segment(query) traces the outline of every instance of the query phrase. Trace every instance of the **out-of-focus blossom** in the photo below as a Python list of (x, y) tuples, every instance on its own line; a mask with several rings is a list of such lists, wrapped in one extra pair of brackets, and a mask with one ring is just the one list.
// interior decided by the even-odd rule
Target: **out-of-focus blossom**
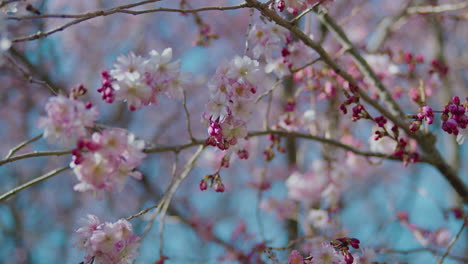
[[(108, 129), (93, 134), (91, 140), (84, 143), (79, 142), (79, 145), (84, 145), (88, 146), (88, 152), (82, 154), (78, 152), (73, 160), (70, 165), (80, 182), (73, 188), (79, 192), (92, 191), (99, 192), (103, 190), (113, 190), (116, 185), (119, 190), (122, 189), (128, 176), (141, 180), (142, 174), (134, 169), (142, 162), (146, 155), (143, 153), (144, 143), (142, 140), (137, 140), (133, 134), (123, 129), (113, 128), (115, 129)], [(91, 150), (89, 145), (93, 145)], [(76, 156), (79, 155), (79, 160)]]
[(38, 121), (38, 127), (44, 130), (44, 137), (50, 142), (54, 142), (58, 141), (65, 145), (70, 145), (75, 144), (76, 140), (87, 135), (87, 128), (90, 128), (94, 126), (94, 122), (98, 119), (98, 112), (96, 107), (87, 105), (83, 102), (78, 100), (68, 98), (62, 95), (58, 95), (50, 98), (45, 107), (47, 115), (46, 117), (40, 117)]
[(101, 223), (97, 217), (89, 214), (83, 226), (76, 230), (77, 237), (78, 235), (76, 246), (77, 248), (86, 252), (85, 261), (89, 262), (93, 261), (97, 264), (131, 264), (137, 256), (138, 252), (140, 238), (133, 233), (132, 225), (126, 219), (121, 219), (114, 223), (107, 222)]
[(316, 228), (320, 229), (324, 229), (330, 227), (330, 219), (327, 211), (323, 210), (311, 209), (313, 210), (310, 210), (307, 216), (307, 220)]

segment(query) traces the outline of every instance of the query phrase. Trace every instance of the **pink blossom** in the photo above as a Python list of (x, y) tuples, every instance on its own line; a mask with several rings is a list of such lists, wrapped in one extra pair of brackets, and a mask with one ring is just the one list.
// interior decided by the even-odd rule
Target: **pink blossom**
[(136, 56), (133, 52), (129, 52), (128, 56), (122, 55), (118, 56), (115, 65), (114, 63), (114, 68), (110, 73), (114, 78), (120, 81), (127, 79), (137, 80), (143, 78), (143, 76), (146, 71), (146, 66), (148, 62), (146, 59), (141, 56), (137, 55)]
[(107, 264), (131, 264), (137, 256), (137, 252), (140, 238), (133, 234), (132, 225), (124, 219), (121, 219), (114, 223), (104, 222), (106, 223), (99, 223), (99, 219), (93, 215), (88, 215), (87, 223), (75, 232), (79, 235), (77, 248), (86, 252), (85, 260), (89, 261), (94, 258), (94, 263)]
[(113, 69), (109, 73), (105, 72), (103, 86), (97, 90), (102, 93), (103, 99), (110, 103), (113, 102), (114, 94), (116, 99), (127, 102), (129, 109), (134, 110), (140, 109), (144, 105), (149, 105), (157, 102), (159, 94), (164, 94), (170, 98), (182, 99), (184, 90), (190, 86), (190, 74), (180, 72), (181, 65), (180, 61), (172, 61), (172, 48), (167, 48), (161, 53), (153, 49), (146, 58), (130, 52), (128, 56), (122, 55), (118, 57)]
[(341, 255), (337, 252), (335, 250), (329, 243), (322, 243), (320, 247), (315, 247), (311, 253), (311, 254), (313, 258), (314, 264), (330, 264), (343, 263), (344, 259), (342, 255)]
[(297, 203), (297, 202), (294, 201), (289, 199), (282, 200), (278, 200), (271, 198), (261, 201), (260, 208), (265, 211), (270, 212), (276, 212), (278, 219), (296, 219), (298, 214), (299, 210)]
[(171, 80), (176, 77), (180, 71), (181, 62), (179, 60), (171, 62), (172, 58), (172, 48), (165, 48), (161, 54), (157, 50), (153, 50), (149, 53), (150, 57), (148, 63), (149, 71), (153, 80), (159, 82), (166, 80)]
[(144, 143), (142, 140), (137, 140), (133, 134), (123, 129), (113, 128), (115, 129), (108, 129), (93, 134), (90, 143), (97, 146), (95, 149), (88, 149), (89, 151), (80, 157), (81, 161), (77, 164), (76, 159), (70, 164), (79, 182), (73, 189), (80, 192), (90, 191), (99, 192), (103, 190), (112, 191), (115, 185), (120, 190), (122, 189), (128, 176), (141, 180), (142, 174), (134, 169), (142, 162), (146, 155), (143, 153)]
[(129, 110), (136, 110), (140, 109), (142, 105), (147, 105), (151, 103), (150, 101), (153, 91), (139, 75), (129, 75), (127, 78), (123, 79), (114, 85), (115, 89), (115, 98), (122, 101), (127, 102)]
[(288, 196), (292, 199), (298, 201), (302, 201), (308, 204), (312, 203), (316, 201), (320, 200), (321, 192), (323, 187), (325, 183), (325, 179), (318, 177), (311, 173), (302, 174), (298, 172), (293, 172), (286, 181), (286, 186), (288, 190)]
[(45, 107), (47, 117), (40, 117), (38, 121), (38, 127), (44, 130), (44, 137), (50, 142), (58, 141), (65, 145), (74, 144), (78, 138), (83, 137), (87, 135), (87, 128), (90, 128), (94, 126), (94, 122), (98, 119), (98, 111), (94, 106), (87, 108), (85, 104), (82, 101), (70, 99), (62, 95), (58, 95), (50, 98)]
[(291, 264), (304, 264), (304, 259), (302, 255), (296, 250), (293, 250), (288, 258), (288, 263)]
[(373, 264), (376, 258), (376, 253), (373, 249), (369, 248), (363, 248), (362, 250), (362, 254), (359, 256), (355, 257), (355, 263), (360, 264)]

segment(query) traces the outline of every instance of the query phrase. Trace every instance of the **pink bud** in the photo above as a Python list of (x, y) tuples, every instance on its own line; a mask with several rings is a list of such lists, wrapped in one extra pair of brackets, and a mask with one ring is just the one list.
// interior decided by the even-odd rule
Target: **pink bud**
[(203, 179), (202, 179), (199, 184), (199, 187), (201, 191), (203, 191), (207, 189), (208, 187), (208, 186), (205, 180)]
[(215, 191), (218, 192), (223, 192), (225, 191), (225, 187), (223, 183), (221, 182), (216, 182), (214, 186)]

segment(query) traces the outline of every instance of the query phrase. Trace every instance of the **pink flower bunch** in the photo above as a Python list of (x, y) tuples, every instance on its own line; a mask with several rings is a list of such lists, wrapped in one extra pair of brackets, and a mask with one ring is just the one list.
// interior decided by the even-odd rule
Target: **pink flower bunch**
[(144, 105), (149, 105), (157, 102), (158, 94), (165, 94), (167, 97), (181, 99), (185, 88), (189, 85), (190, 78), (189, 74), (180, 72), (181, 64), (179, 60), (172, 62), (172, 48), (167, 48), (161, 53), (155, 50), (150, 51), (148, 57), (143, 57), (130, 52), (127, 56), (123, 55), (118, 57), (113, 69), (109, 72), (105, 71), (102, 74), (102, 85), (98, 90), (102, 95), (103, 100), (111, 104), (115, 99), (127, 102), (129, 110), (133, 111), (139, 109)]
[(86, 252), (85, 263), (108, 264), (128, 264), (133, 263), (134, 259), (137, 257), (140, 238), (133, 233), (133, 229), (131, 223), (124, 219), (121, 219), (114, 223), (107, 222), (101, 223), (97, 216), (92, 215), (88, 215), (87, 218), (82, 220), (83, 226), (76, 230), (77, 237), (77, 243), (75, 244), (78, 249)]
[(277, 3), (277, 7), (280, 12), (283, 12), (285, 8), (286, 8), (288, 12), (295, 15), (299, 13), (299, 12), (311, 7), (320, 2), (325, 2), (330, 0), (277, 0), (276, 3)]
[(346, 181), (344, 169), (341, 169), (337, 167), (329, 168), (323, 161), (314, 161), (312, 170), (303, 174), (296, 171), (291, 174), (286, 181), (286, 185), (288, 192), (288, 197), (293, 200), (302, 202), (307, 206), (322, 200), (328, 203), (332, 207), (336, 206), (345, 188)]
[(339, 263), (344, 263), (344, 258), (337, 250), (336, 252), (335, 248), (329, 243), (322, 242), (319, 247), (313, 247), (311, 254), (313, 261), (314, 264), (325, 264), (334, 263), (332, 264)]
[(349, 248), (350, 246), (356, 249), (360, 249), (360, 242), (358, 239), (354, 238), (342, 237), (344, 238), (339, 238), (334, 240), (329, 244), (334, 247), (336, 251), (341, 252), (344, 258), (345, 263), (348, 264), (353, 264), (354, 260), (354, 256), (349, 252)]
[(74, 172), (80, 182), (74, 186), (74, 190), (81, 192), (90, 191), (112, 190), (116, 184), (121, 191), (128, 175), (140, 180), (142, 177), (141, 173), (135, 170), (145, 157), (143, 152), (144, 146), (144, 141), (135, 139), (134, 135), (123, 129), (113, 128), (94, 133), (90, 139), (83, 139), (78, 142), (77, 147), (73, 152), (73, 160), (70, 165)]
[(47, 115), (46, 117), (40, 117), (38, 121), (38, 127), (44, 130), (44, 137), (50, 142), (54, 142), (58, 141), (65, 145), (70, 145), (75, 144), (77, 139), (87, 135), (87, 128), (90, 128), (94, 126), (94, 122), (98, 119), (99, 114), (96, 108), (91, 103), (87, 103), (74, 99), (68, 98), (62, 95), (58, 95), (50, 98), (46, 104), (45, 108)]
[(261, 201), (260, 208), (263, 210), (267, 212), (275, 212), (277, 216), (277, 218), (281, 220), (284, 219), (294, 219), (296, 218), (299, 211), (298, 204), (294, 201), (289, 199), (279, 200), (270, 197), (270, 198)]
[(289, 31), (273, 22), (266, 21), (265, 23), (258, 23), (253, 25), (250, 31), (248, 36), (249, 40), (253, 46), (252, 53), (253, 51), (253, 57), (257, 59), (261, 57), (262, 55), (269, 59), (271, 58), (270, 54), (274, 51), (280, 51), (282, 46), (288, 41), (290, 35)]
[[(441, 117), (442, 121), (443, 121), (442, 125), (442, 129), (449, 134), (453, 134), (458, 136), (457, 140), (461, 145), (464, 140), (464, 134), (467, 133), (468, 119), (467, 111), (468, 109), (468, 96), (466, 99), (467, 103), (461, 104), (460, 98), (458, 96), (454, 96), (450, 102), (443, 108), (443, 113)], [(460, 135), (460, 130), (463, 132)]]
[(208, 85), (210, 92), (210, 99), (206, 106), (207, 112), (203, 116), (209, 125), (208, 130), (209, 136), (205, 144), (215, 146), (222, 150), (226, 150), (238, 143), (238, 139), (246, 138), (247, 134), (247, 129), (246, 124), (250, 120), (253, 110), (255, 95), (264, 77), (259, 68), (259, 63), (246, 56), (242, 57), (237, 56), (229, 63), (225, 63), (220, 65)]
[(336, 239), (330, 242), (322, 237), (316, 236), (315, 238), (307, 241), (310, 245), (305, 251), (310, 253), (309, 257), (304, 257), (296, 250), (292, 250), (288, 259), (288, 264), (311, 264), (309, 263), (318, 264), (367, 264), (374, 263), (376, 256), (375, 250), (369, 248), (361, 249), (361, 254), (359, 255), (356, 253), (352, 254), (350, 251), (350, 246), (356, 249), (360, 249), (360, 242), (358, 239), (345, 237)]

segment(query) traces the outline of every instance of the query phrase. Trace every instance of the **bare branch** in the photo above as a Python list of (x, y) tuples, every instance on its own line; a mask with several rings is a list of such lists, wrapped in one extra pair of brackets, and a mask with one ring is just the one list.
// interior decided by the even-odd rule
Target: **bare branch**
[(138, 3), (116, 7), (106, 10), (102, 10), (94, 12), (81, 14), (49, 14), (34, 16), (12, 17), (8, 17), (8, 19), (15, 20), (22, 20), (44, 18), (75, 18), (75, 19), (61, 26), (45, 32), (40, 31), (34, 34), (28, 36), (12, 39), (13, 44), (14, 43), (34, 40), (43, 38), (63, 30), (69, 27), (94, 18), (99, 17), (107, 16), (118, 13), (137, 15), (160, 12), (192, 13), (195, 13), (205, 11), (216, 11), (233, 10), (247, 7), (247, 4), (242, 4), (233, 6), (217, 7), (205, 7), (193, 9), (156, 8), (138, 11), (130, 10), (128, 9), (141, 5), (161, 1), (159, 0), (151, 0), (149, 1), (145, 1)]
[(439, 13), (451, 11), (461, 10), (467, 8), (468, 8), (468, 1), (463, 1), (465, 2), (461, 2), (452, 4), (446, 4), (434, 6), (435, 5), (419, 6), (413, 6), (408, 8), (407, 11), (408, 14), (414, 14), (419, 13), (423, 14), (432, 13)]
[(136, 214), (129, 217), (126, 219), (129, 220), (138, 217), (147, 213), (155, 208), (161, 209), (161, 206), (165, 205), (166, 203), (170, 203), (176, 191), (182, 182), (188, 175), (193, 168), (193, 166), (205, 147), (201, 145), (185, 166), (179, 177), (174, 178), (170, 185), (164, 194), (162, 199), (155, 205), (145, 209)]
[(52, 156), (59, 156), (64, 155), (71, 154), (71, 150), (61, 150), (57, 151), (42, 151), (44, 152), (36, 151), (19, 155), (15, 156), (2, 160), (0, 160), (0, 166), (4, 165), (4, 164), (12, 162), (23, 159), (35, 157)]
[(0, 202), (17, 193), (36, 184), (52, 177), (64, 171), (69, 169), (69, 167), (67, 166), (62, 168), (54, 170), (48, 173), (36, 178), (17, 187), (7, 192), (0, 196)]
[[(380, 254), (409, 254), (425, 252), (429, 252), (436, 255), (441, 255), (445, 253), (443, 252), (429, 248), (413, 248), (415, 249), (403, 250), (386, 249), (378, 250), (377, 253)], [(453, 259), (458, 261), (467, 262), (468, 264), (468, 259), (466, 258), (461, 257), (452, 255), (448, 254), (450, 255), (447, 255), (447, 258)]]
[(35, 141), (36, 141), (41, 138), (43, 134), (42, 133), (38, 135), (21, 143), (15, 147), (9, 150), (8, 154), (6, 155), (5, 159), (9, 159), (14, 154), (21, 149), (27, 145)]
[(188, 133), (191, 141), (194, 142), (197, 140), (193, 137), (193, 135), (191, 127), (190, 113), (189, 113), (186, 102), (186, 94), (184, 90), (183, 95), (183, 105), (186, 117), (187, 127)]

